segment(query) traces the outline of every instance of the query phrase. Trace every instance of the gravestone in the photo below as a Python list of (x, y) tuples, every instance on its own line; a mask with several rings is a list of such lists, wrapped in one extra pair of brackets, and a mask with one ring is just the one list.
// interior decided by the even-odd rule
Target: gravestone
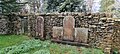
[(69, 40), (73, 41), (74, 39), (74, 31), (75, 21), (74, 17), (70, 16), (66, 16), (63, 21), (63, 37), (64, 35), (63, 40)]
[(62, 36), (63, 38), (63, 27), (53, 27), (53, 39), (61, 39)]
[(88, 35), (88, 28), (75, 28), (75, 41), (77, 41), (83, 43), (87, 43)]
[(38, 16), (36, 20), (36, 36), (40, 38), (44, 38), (44, 21), (43, 17), (39, 16)]

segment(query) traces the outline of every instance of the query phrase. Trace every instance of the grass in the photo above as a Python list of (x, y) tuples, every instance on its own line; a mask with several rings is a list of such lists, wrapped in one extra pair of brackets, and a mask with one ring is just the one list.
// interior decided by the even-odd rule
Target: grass
[(26, 40), (30, 39), (26, 36), (22, 35), (0, 35), (0, 48), (2, 48), (10, 46), (17, 44), (19, 44), (25, 40)]
[(82, 51), (81, 50), (81, 54), (104, 54), (102, 50), (98, 49), (91, 48), (87, 48), (81, 47)]
[[(41, 41), (41, 40), (29, 39), (29, 37), (23, 35), (0, 35), (0, 46), (2, 49), (0, 49), (0, 51), (3, 51), (3, 52), (9, 52), (10, 51), (10, 53), (7, 54), (13, 54), (13, 53), (11, 53), (11, 52), (15, 52), (14, 54), (17, 52), (17, 54), (24, 54), (25, 53), (25, 54), (104, 54), (101, 50), (98, 49), (94, 49), (94, 48), (75, 47), (77, 46), (63, 45), (63, 44), (57, 44), (57, 43), (53, 43), (48, 40), (48, 41)], [(7, 51), (6, 50), (7, 50)], [(4, 53), (3, 54), (4, 54)]]

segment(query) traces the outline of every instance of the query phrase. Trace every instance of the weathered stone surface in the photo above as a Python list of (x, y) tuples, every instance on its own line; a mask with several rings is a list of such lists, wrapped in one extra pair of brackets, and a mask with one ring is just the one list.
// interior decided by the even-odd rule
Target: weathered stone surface
[(7, 34), (7, 29), (8, 31), (7, 25), (7, 21), (4, 19), (0, 19), (0, 34)]
[(88, 28), (75, 28), (75, 41), (82, 42), (83, 43), (87, 43), (88, 35)]
[(74, 17), (70, 16), (66, 16), (63, 21), (63, 33), (64, 37), (62, 38), (65, 40), (74, 40), (74, 30), (75, 22)]
[(63, 27), (53, 27), (53, 39), (61, 39), (62, 36), (63, 38)]
[(38, 16), (36, 20), (36, 35), (40, 37), (41, 38), (45, 37), (44, 36), (44, 21), (43, 17), (39, 16)]
[(111, 48), (105, 48), (104, 51), (105, 54), (111, 54)]
[[(115, 30), (119, 30), (119, 27), (116, 27), (116, 25), (114, 25), (114, 21), (112, 19), (107, 19), (108, 18), (107, 16), (106, 13), (102, 13), (102, 14), (96, 14), (96, 13), (94, 13), (92, 14), (92, 13), (85, 13), (85, 14), (83, 13), (80, 14), (80, 13), (60, 13), (60, 14), (52, 14), (51, 12), (50, 14), (43, 14), (38, 16), (40, 16), (44, 17), (44, 30), (45, 31), (44, 34), (45, 34), (45, 37), (50, 37), (51, 39), (52, 35), (53, 35), (53, 32), (52, 29), (54, 26), (57, 26), (57, 27), (62, 27), (62, 26), (64, 27), (63, 24), (65, 24), (65, 25), (72, 25), (72, 23), (66, 23), (67, 24), (63, 23), (63, 19), (64, 19), (64, 17), (66, 17), (66, 16), (73, 16), (75, 20), (75, 25), (74, 25), (76, 28), (89, 28), (89, 35), (88, 35), (89, 37), (88, 37), (88, 44), (92, 46), (98, 46), (99, 44), (97, 44), (102, 42), (102, 43), (107, 43), (102, 45), (110, 44), (106, 42), (109, 42), (109, 41), (101, 41), (104, 40), (105, 38), (104, 39), (105, 35), (111, 34), (110, 33), (113, 33), (113, 30), (114, 28), (118, 28), (118, 29)], [(36, 26), (37, 24), (36, 24), (36, 18), (38, 15), (34, 15), (34, 14), (33, 15), (25, 16), (28, 17), (27, 21), (28, 20), (28, 31), (29, 33), (28, 34), (30, 34), (30, 36), (36, 36), (36, 34), (38, 34), (38, 32), (36, 32), (36, 28), (38, 27)], [(11, 19), (12, 21), (10, 22), (8, 21), (10, 23), (9, 25), (11, 26), (6, 26), (14, 29), (10, 29), (10, 31), (18, 31), (19, 28), (16, 29), (15, 27), (17, 27), (17, 26), (15, 26), (15, 25), (18, 25), (19, 23), (15, 23), (20, 20), (17, 20), (18, 18), (15, 17), (15, 16), (11, 17), (12, 19)], [(68, 40), (69, 39), (69, 40), (73, 40), (73, 39), (75, 40), (74, 37), (76, 36), (72, 35), (74, 32), (72, 32), (71, 28), (68, 28), (69, 26), (68, 26), (65, 31), (66, 33), (64, 33), (68, 35), (63, 37), (63, 39), (65, 39)], [(116, 45), (115, 46), (119, 46), (115, 48), (119, 48), (120, 49), (119, 45), (120, 46), (119, 43), (120, 41), (118, 41), (120, 39), (119, 37), (120, 32), (114, 33), (115, 36), (113, 36), (114, 38), (113, 38), (115, 42), (114, 42)], [(102, 48), (106, 48), (106, 46), (102, 47)], [(4, 29), (1, 30), (0, 28), (0, 31), (3, 31)], [(73, 22), (69, 20), (70, 22)], [(113, 24), (115, 27), (113, 27)], [(111, 45), (108, 45), (108, 46), (111, 46)], [(13, 25), (12, 27), (11, 25)], [(0, 27), (2, 27), (1, 25)], [(67, 32), (69, 33), (67, 34)], [(61, 16), (59, 17), (59, 16)], [(39, 32), (39, 33), (41, 33)], [(17, 15), (18, 16), (18, 15)], [(23, 16), (24, 17), (24, 16)], [(110, 17), (111, 18), (111, 17)], [(5, 19), (5, 18), (4, 18)], [(14, 19), (13, 18), (14, 18)], [(69, 18), (68, 18), (69, 19)], [(1, 19), (0, 19), (1, 20)], [(16, 20), (17, 20), (17, 21)], [(65, 21), (65, 20), (64, 20)], [(67, 20), (66, 20), (67, 21)], [(116, 20), (115, 20), (116, 21)], [(120, 24), (120, 23), (119, 23)], [(14, 24), (14, 25), (13, 24)], [(71, 27), (71, 26), (70, 26)], [(73, 28), (73, 27), (72, 27)], [(9, 31), (9, 30), (8, 31)], [(74, 30), (73, 30), (74, 31)], [(78, 33), (79, 34), (79, 33)], [(74, 36), (74, 37), (73, 36)], [(107, 38), (108, 39), (108, 38)], [(78, 39), (79, 40), (79, 39)], [(116, 43), (117, 43), (117, 44)]]

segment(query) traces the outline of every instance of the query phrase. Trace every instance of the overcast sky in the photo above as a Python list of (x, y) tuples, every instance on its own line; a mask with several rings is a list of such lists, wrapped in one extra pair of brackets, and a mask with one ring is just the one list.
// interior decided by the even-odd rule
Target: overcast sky
[(100, 1), (102, 0), (94, 0), (92, 11), (95, 12), (99, 12), (100, 6)]

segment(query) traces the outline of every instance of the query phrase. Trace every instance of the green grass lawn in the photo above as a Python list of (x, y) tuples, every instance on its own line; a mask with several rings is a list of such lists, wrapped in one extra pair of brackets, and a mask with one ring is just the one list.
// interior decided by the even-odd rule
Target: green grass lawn
[(26, 40), (30, 39), (26, 36), (22, 35), (0, 35), (0, 48), (3, 48), (9, 46), (16, 45), (14, 44), (19, 44), (25, 40)]
[(32, 39), (29, 39), (29, 37), (22, 35), (8, 35), (10, 36), (5, 35), (1, 35), (0, 38), (0, 45), (1, 49), (0, 50), (0, 54), (104, 54), (101, 50), (97, 49), (90, 48), (78, 47), (74, 46), (66, 45), (61, 44), (53, 43), (49, 40), (44, 41)]

